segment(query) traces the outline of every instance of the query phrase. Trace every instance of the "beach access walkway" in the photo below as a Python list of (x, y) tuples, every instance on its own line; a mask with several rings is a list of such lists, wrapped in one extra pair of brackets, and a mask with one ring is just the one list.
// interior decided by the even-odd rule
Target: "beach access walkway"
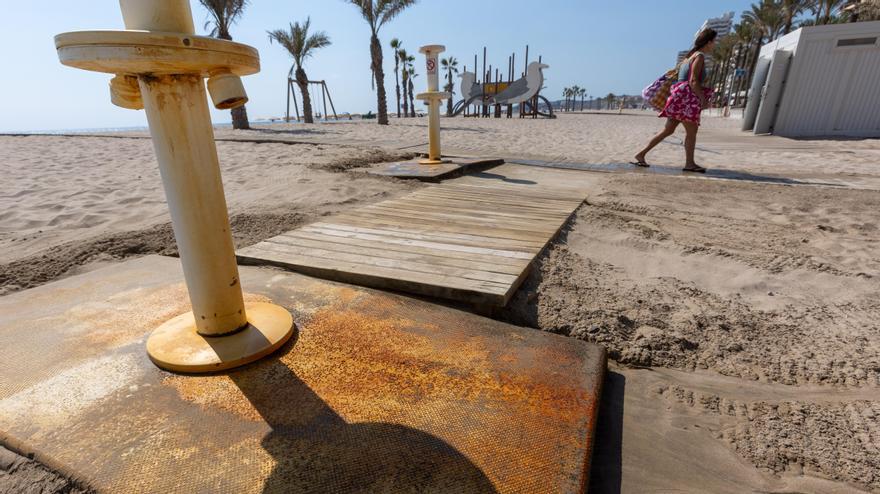
[(277, 266), (321, 278), (379, 288), (470, 303), (476, 306), (504, 306), (528, 274), (534, 260), (587, 197), (583, 181), (570, 181), (572, 171), (547, 169), (538, 175), (519, 165), (504, 165), (496, 168), (427, 187), (400, 198), (385, 201), (343, 213), (277, 236), (238, 251), (239, 261), (245, 264)]

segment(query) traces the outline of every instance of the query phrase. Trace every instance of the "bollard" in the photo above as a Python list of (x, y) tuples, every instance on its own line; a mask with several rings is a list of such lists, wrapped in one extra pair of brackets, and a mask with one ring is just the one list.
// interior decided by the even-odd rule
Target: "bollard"
[(451, 94), (447, 92), (439, 92), (439, 70), (438, 55), (446, 50), (444, 45), (428, 45), (420, 48), (420, 52), (426, 55), (426, 68), (428, 87), (428, 92), (417, 94), (416, 99), (428, 101), (429, 111), (429, 153), (427, 159), (420, 160), (420, 164), (431, 165), (443, 163), (440, 142), (440, 102), (445, 99), (450, 98)]
[(60, 61), (67, 66), (116, 75), (111, 82), (111, 102), (125, 108), (145, 110), (171, 216), (192, 310), (167, 322), (155, 330), (147, 341), (147, 352), (156, 365), (172, 371), (199, 372), (223, 370), (257, 360), (283, 345), (293, 333), (293, 322), (289, 311), (269, 303), (244, 304), (205, 88), (205, 77), (216, 107), (226, 109), (242, 105), (247, 99), (239, 77), (259, 72), (259, 56), (256, 50), (246, 45), (195, 35), (189, 0), (119, 0), (126, 31), (87, 31), (59, 34), (55, 39)]

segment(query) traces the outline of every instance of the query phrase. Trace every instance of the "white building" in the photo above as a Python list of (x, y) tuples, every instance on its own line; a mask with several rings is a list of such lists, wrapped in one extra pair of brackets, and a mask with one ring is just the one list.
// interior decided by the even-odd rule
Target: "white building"
[(806, 27), (799, 29), (763, 46), (755, 69), (744, 119), (743, 130), (753, 130), (756, 134), (769, 133), (785, 136), (835, 136), (880, 137), (880, 21)]
[[(734, 14), (733, 12), (729, 12), (718, 18), (711, 18), (706, 20), (695, 34), (694, 39), (698, 36), (700, 32), (708, 28), (714, 29), (718, 34), (719, 38), (728, 35), (732, 31)], [(678, 52), (676, 63), (678, 64), (687, 57), (689, 50)]]
[(733, 30), (733, 24), (734, 12), (728, 12), (720, 17), (707, 19), (695, 35), (696, 36), (705, 29), (710, 28), (716, 31), (719, 37), (727, 36)]

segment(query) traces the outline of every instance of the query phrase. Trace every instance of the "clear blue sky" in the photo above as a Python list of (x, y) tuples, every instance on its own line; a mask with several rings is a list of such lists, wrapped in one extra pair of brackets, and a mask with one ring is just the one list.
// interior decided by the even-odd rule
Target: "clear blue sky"
[[(516, 50), (519, 64), (526, 44), (530, 44), (530, 59), (541, 54), (550, 68), (545, 71), (548, 98), (558, 99), (563, 87), (575, 84), (588, 89), (588, 95), (635, 94), (674, 63), (676, 51), (688, 48), (695, 32), (705, 19), (733, 10), (738, 16), (751, 0), (626, 0), (611, 2), (600, 0), (423, 0), (384, 27), (380, 35), (384, 47), (392, 37), (399, 37), (412, 53), (423, 44), (446, 44), (447, 52), (471, 68), (474, 54), (488, 47), (489, 63), (506, 68), (508, 54)], [(117, 0), (32, 0), (8, 2), (0, 19), (0, 37), (5, 69), (0, 81), (0, 92), (4, 99), (0, 113), (0, 131), (24, 131), (139, 126), (147, 124), (143, 113), (121, 109), (110, 104), (107, 85), (110, 75), (86, 72), (62, 66), (58, 61), (52, 36), (64, 31), (123, 28)], [(334, 42), (307, 62), (306, 69), (311, 79), (326, 79), (338, 111), (358, 112), (375, 111), (375, 94), (371, 91), (368, 47), (369, 29), (353, 7), (342, 0), (253, 0), (241, 20), (231, 29), (235, 40), (252, 45), (261, 52), (262, 72), (244, 79), (250, 98), (247, 111), (252, 118), (283, 116), (285, 101), (285, 78), (291, 62), (286, 52), (276, 44), (269, 44), (266, 30), (286, 27), (289, 22), (311, 16), (313, 28), (326, 31)], [(390, 111), (394, 94), (393, 61), (386, 47), (385, 66)], [(205, 12), (196, 0), (192, 2), (198, 33), (204, 33)], [(214, 111), (214, 122), (229, 122), (229, 112)], [(422, 90), (424, 76), (417, 78), (417, 89)]]

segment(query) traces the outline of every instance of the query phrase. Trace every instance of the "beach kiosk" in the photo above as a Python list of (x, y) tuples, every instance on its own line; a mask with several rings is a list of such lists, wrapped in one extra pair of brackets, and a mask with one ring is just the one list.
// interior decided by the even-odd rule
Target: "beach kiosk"
[(862, 137), (880, 137), (880, 21), (803, 27), (764, 45), (761, 49), (754, 73), (744, 118), (743, 130), (750, 130), (757, 134), (771, 133), (788, 137), (843, 136)]
[(258, 51), (246, 45), (196, 35), (188, 0), (119, 0), (126, 29), (62, 33), (54, 38), (61, 63), (86, 70), (115, 74), (110, 83), (111, 102), (123, 108), (145, 109), (164, 188), (193, 311), (174, 318), (157, 328), (147, 341), (148, 356), (162, 369), (187, 372), (210, 372), (236, 367), (257, 360), (283, 345), (294, 331), (290, 312), (272, 303), (244, 304), (206, 94), (204, 78), (216, 109), (231, 109), (245, 104), (247, 97), (240, 78), (260, 71)]

